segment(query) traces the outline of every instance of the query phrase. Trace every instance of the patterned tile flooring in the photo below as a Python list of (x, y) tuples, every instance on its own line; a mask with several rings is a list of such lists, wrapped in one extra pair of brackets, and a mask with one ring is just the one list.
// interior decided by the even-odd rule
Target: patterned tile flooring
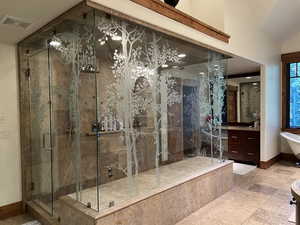
[(21, 215), (19, 216), (14, 217), (4, 220), (0, 220), (0, 225), (22, 225), (27, 223), (31, 221), (32, 221), (36, 220), (31, 217), (32, 216), (26, 215)]
[[(291, 183), (297, 179), (300, 179), (300, 168), (295, 168), (293, 164), (285, 162), (280, 162), (266, 170), (256, 169), (245, 175), (235, 175), (235, 185), (232, 190), (184, 219), (175, 225), (294, 225), (288, 222), (288, 219), (294, 210), (294, 206), (290, 206), (289, 202), (291, 198), (290, 189)], [(20, 216), (0, 221), (0, 225), (21, 225), (34, 219), (26, 215)]]
[(207, 205), (178, 223), (175, 225), (292, 225), (294, 224), (287, 221), (295, 209), (294, 206), (290, 206), (289, 202), (291, 198), (290, 189), (291, 183), (297, 179), (300, 179), (300, 168), (295, 168), (293, 164), (282, 161), (274, 165), (269, 169), (266, 170), (256, 169), (245, 175), (239, 175), (235, 174), (235, 187), (229, 192)]

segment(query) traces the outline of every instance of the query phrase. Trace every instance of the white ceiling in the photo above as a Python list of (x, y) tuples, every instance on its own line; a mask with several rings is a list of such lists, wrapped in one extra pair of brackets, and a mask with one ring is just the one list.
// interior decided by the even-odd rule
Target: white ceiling
[(22, 0), (0, 0), (0, 20), (5, 16), (10, 16), (20, 18), (27, 22), (31, 22), (33, 24), (25, 30), (21, 28), (0, 24), (0, 43), (16, 43), (21, 40), (47, 23), (64, 12), (80, 2), (81, 0)]
[(296, 33), (300, 32), (299, 20), (300, 22), (300, 0), (263, 0), (262, 2), (268, 2), (267, 9), (265, 6), (264, 12), (261, 16), (262, 25), (262, 30), (268, 33), (274, 40), (282, 42)]
[[(82, 0), (22, 0), (24, 1), (16, 0), (0, 0), (0, 19), (7, 15), (24, 19), (26, 21), (34, 23), (27, 29), (17, 28), (6, 25), (0, 25), (0, 42), (9, 43), (15, 43), (19, 41), (65, 11), (80, 2)], [(260, 26), (262, 31), (273, 38), (275, 40), (282, 42), (287, 39), (292, 35), (300, 31), (300, 27), (298, 23), (300, 20), (300, 0), (243, 0), (251, 12), (252, 18), (251, 20), (255, 20), (256, 25)], [(230, 0), (224, 3), (226, 4), (230, 4)]]
[(256, 63), (246, 59), (239, 57), (236, 57), (228, 59), (227, 69), (227, 73), (228, 75), (239, 74), (255, 72), (260, 71), (260, 64)]
[(244, 77), (240, 78), (229, 79), (227, 80), (228, 84), (232, 84), (233, 83), (238, 84), (243, 83), (258, 82), (260, 81), (260, 76), (256, 76), (249, 78), (250, 79)]

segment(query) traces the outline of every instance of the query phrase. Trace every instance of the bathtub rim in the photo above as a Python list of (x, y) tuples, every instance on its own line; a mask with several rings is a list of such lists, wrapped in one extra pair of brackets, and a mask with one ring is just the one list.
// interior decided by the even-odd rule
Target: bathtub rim
[[(300, 135), (295, 134), (290, 132), (285, 131), (280, 133), (281, 137), (285, 138), (288, 141), (296, 142), (296, 143), (300, 144), (300, 140)], [(291, 137), (294, 137), (298, 139), (299, 139), (299, 140), (294, 139)]]

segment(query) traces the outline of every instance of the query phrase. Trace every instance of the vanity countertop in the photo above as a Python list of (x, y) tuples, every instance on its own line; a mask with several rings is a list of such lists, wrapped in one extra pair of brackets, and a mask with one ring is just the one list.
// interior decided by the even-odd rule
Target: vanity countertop
[(227, 130), (233, 130), (248, 131), (258, 131), (256, 132), (260, 131), (260, 128), (249, 127), (243, 126), (222, 126), (222, 129)]

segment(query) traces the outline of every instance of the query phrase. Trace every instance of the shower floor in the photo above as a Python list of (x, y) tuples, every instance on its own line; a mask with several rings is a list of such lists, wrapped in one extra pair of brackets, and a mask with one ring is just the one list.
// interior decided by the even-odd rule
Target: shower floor
[[(140, 198), (145, 198), (154, 194), (175, 186), (214, 169), (219, 165), (223, 165), (223, 163), (219, 163), (217, 159), (213, 159), (199, 156), (192, 158), (187, 158), (181, 161), (160, 167), (159, 172), (155, 169), (149, 170), (141, 173), (131, 179), (127, 177), (101, 185), (99, 189), (99, 197), (100, 201), (99, 210), (102, 211), (113, 206), (119, 206), (125, 203), (129, 203), (129, 200)], [(93, 187), (81, 191), (81, 203), (86, 204), (91, 203), (92, 208), (97, 210), (98, 206), (97, 201), (97, 188)], [(76, 193), (69, 194), (70, 198), (76, 199)]]

